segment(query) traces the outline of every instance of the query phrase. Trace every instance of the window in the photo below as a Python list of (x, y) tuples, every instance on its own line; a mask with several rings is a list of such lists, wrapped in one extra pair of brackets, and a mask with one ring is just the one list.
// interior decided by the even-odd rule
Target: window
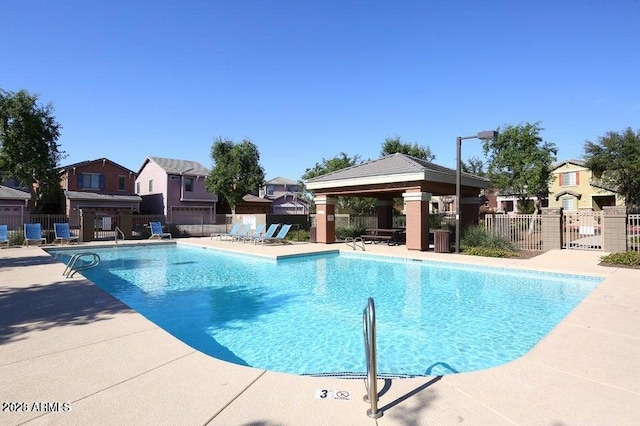
[(562, 208), (565, 210), (575, 210), (575, 207), (574, 198), (570, 197), (566, 197), (568, 198), (562, 198)]
[(79, 189), (92, 189), (99, 190), (104, 189), (104, 175), (93, 173), (81, 173), (77, 175), (77, 185)]
[(194, 182), (193, 178), (184, 178), (184, 190), (188, 192), (192, 192), (193, 190), (193, 186)]
[(141, 187), (140, 182), (136, 182), (136, 194), (140, 194), (141, 190)]
[(561, 174), (561, 180), (560, 185), (563, 186), (573, 186), (577, 185), (577, 173), (575, 172), (566, 172)]
[(267, 185), (267, 195), (269, 196), (273, 196), (274, 194), (274, 186), (272, 185)]
[(150, 179), (148, 182), (148, 191), (149, 193), (153, 192), (153, 179)]
[(118, 190), (121, 191), (125, 191), (125, 181), (126, 177), (124, 176), (118, 176)]

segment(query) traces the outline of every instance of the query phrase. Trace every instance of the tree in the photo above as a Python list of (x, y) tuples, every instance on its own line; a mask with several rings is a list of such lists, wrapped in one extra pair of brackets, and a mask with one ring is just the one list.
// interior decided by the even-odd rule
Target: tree
[(628, 213), (632, 210), (634, 203), (640, 203), (640, 130), (634, 132), (630, 127), (621, 132), (608, 132), (603, 136), (599, 137), (597, 142), (586, 141), (584, 146), (585, 158), (585, 166), (593, 171), (594, 176), (601, 179), (602, 183), (613, 188), (625, 197), (625, 204)]
[(39, 95), (23, 90), (16, 92), (8, 92), (0, 89), (0, 168), (6, 177), (12, 177), (29, 188), (31, 196), (31, 204), (35, 211), (41, 210), (43, 206), (43, 199), (54, 196), (60, 189), (59, 177), (56, 169), (60, 160), (66, 157), (57, 142), (60, 135), (61, 126), (55, 119), (53, 115), (53, 104), (38, 105)]
[(465, 164), (464, 160), (461, 164), (461, 169), (463, 172), (472, 174), (478, 176), (482, 177), (486, 176), (486, 172), (484, 168), (485, 165), (483, 160), (478, 157), (473, 156), (469, 158)]
[(352, 157), (342, 151), (339, 155), (328, 160), (323, 158), (322, 163), (316, 163), (313, 167), (305, 169), (305, 173), (302, 175), (302, 179), (305, 180), (339, 170), (356, 165), (361, 163), (359, 154)]
[(256, 145), (247, 140), (237, 143), (230, 139), (219, 137), (214, 140), (211, 150), (211, 158), (215, 164), (207, 178), (206, 183), (208, 191), (221, 194), (228, 201), (234, 214), (237, 206), (248, 193), (256, 192), (264, 183), (265, 176), (263, 168), (260, 164), (260, 155)]
[[(302, 176), (302, 180), (306, 180), (329, 173), (333, 172), (362, 163), (358, 154), (352, 157), (342, 151), (338, 156), (327, 160), (323, 158), (322, 163), (316, 163), (312, 168), (307, 168)], [(337, 204), (338, 209), (341, 213), (356, 214), (371, 214), (375, 211), (376, 199), (369, 197), (341, 197), (337, 198)], [(312, 210), (316, 207), (312, 204)]]
[(544, 142), (540, 134), (543, 129), (539, 122), (533, 124), (505, 125), (500, 129), (498, 137), (494, 139), (484, 141), (483, 147), (484, 153), (490, 158), (487, 173), (492, 187), (516, 195), (523, 205), (527, 205), (527, 199), (533, 196), (537, 197), (539, 202), (548, 196), (548, 185), (552, 178), (551, 167), (556, 158), (557, 148), (553, 142)]
[(400, 153), (423, 159), (430, 162), (435, 160), (435, 155), (431, 153), (430, 147), (425, 147), (418, 145), (415, 141), (414, 143), (404, 142), (400, 136), (396, 136), (392, 138), (388, 136), (382, 144), (380, 155), (382, 157), (396, 153)]

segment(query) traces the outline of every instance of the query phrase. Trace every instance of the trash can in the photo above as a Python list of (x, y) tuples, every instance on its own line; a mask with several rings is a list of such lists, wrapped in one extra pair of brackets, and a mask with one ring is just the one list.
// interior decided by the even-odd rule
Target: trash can
[(450, 231), (446, 230), (433, 230), (434, 234), (434, 252), (439, 253), (450, 253), (450, 246), (449, 242), (450, 238)]
[(313, 226), (311, 227), (310, 228), (310, 241), (311, 243), (315, 243), (317, 242), (316, 237), (316, 228), (317, 227)]

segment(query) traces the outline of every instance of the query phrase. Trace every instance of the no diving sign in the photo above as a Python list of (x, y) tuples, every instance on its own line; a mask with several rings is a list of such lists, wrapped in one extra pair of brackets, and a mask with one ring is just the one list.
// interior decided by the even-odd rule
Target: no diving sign
[(334, 400), (351, 401), (351, 394), (349, 391), (341, 390), (317, 389), (315, 393), (315, 398), (318, 399)]

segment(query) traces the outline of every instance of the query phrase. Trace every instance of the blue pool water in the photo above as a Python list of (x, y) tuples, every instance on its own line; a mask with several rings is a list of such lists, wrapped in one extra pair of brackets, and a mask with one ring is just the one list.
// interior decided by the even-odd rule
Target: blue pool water
[[(601, 278), (492, 268), (437, 262), (403, 260), (357, 254), (303, 256), (277, 261), (207, 249), (169, 245), (95, 250), (102, 259), (101, 266), (83, 272), (86, 277), (187, 344), (209, 355), (238, 364), (296, 374), (317, 374), (365, 371), (362, 329), (362, 312), (368, 297), (375, 298), (377, 319), (378, 372), (393, 376), (435, 375), (476, 370), (504, 364), (525, 354), (601, 282)], [(74, 251), (50, 250), (53, 256), (65, 264)]]

